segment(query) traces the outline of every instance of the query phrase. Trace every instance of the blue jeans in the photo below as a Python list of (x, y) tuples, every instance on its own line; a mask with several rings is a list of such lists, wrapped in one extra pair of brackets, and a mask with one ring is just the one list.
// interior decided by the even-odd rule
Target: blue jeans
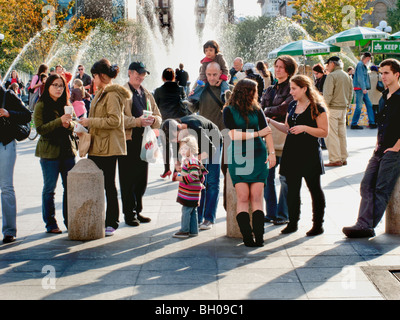
[(358, 225), (363, 228), (375, 228), (382, 218), (387, 206), (396, 183), (400, 175), (400, 152), (388, 152), (381, 156), (374, 154), (369, 162), (360, 186), (361, 200), (357, 224)]
[(356, 98), (356, 105), (354, 113), (351, 124), (353, 126), (357, 125), (361, 114), (361, 110), (363, 105), (363, 101), (365, 103), (368, 115), (369, 124), (375, 124), (375, 115), (373, 109), (372, 104), (369, 98), (368, 93), (364, 94), (362, 90), (355, 90)]
[(222, 143), (220, 149), (212, 158), (212, 163), (208, 163), (208, 161), (204, 161), (203, 166), (208, 170), (208, 174), (205, 177), (205, 189), (202, 190), (201, 195), (200, 204), (197, 211), (198, 213), (198, 219), (199, 223), (203, 223), (203, 219), (211, 222), (215, 224), (216, 217), (216, 213), (218, 205), (219, 200), (220, 186), (221, 164), (221, 155)]
[(68, 222), (67, 218), (68, 214), (67, 205), (67, 174), (75, 165), (75, 158), (57, 159), (45, 159), (41, 158), (40, 162), (42, 170), (44, 184), (42, 194), (42, 216), (46, 226), (46, 230), (49, 231), (58, 228), (57, 222), (55, 216), (55, 203), (54, 198), (59, 174), (61, 174), (63, 189), (64, 189), (63, 196), (63, 211), (64, 224), (68, 229)]
[(14, 169), (16, 158), (16, 143), (15, 140), (4, 146), (0, 141), (0, 184), (1, 194), (2, 216), (2, 221), (3, 225), (2, 230), (4, 236), (16, 236), (16, 200), (14, 188), (13, 183), (13, 179)]
[(198, 220), (196, 207), (192, 207), (182, 206), (181, 227), (181, 232), (189, 232), (189, 234), (198, 234)]
[(266, 218), (272, 220), (288, 220), (288, 216), (287, 195), (288, 189), (285, 176), (278, 175), (280, 180), (281, 185), (279, 197), (279, 203), (277, 198), (275, 184), (275, 174), (277, 166), (281, 162), (281, 157), (276, 156), (277, 163), (274, 167), (269, 169), (269, 175), (268, 173), (267, 183), (264, 188), (264, 197), (266, 204)]

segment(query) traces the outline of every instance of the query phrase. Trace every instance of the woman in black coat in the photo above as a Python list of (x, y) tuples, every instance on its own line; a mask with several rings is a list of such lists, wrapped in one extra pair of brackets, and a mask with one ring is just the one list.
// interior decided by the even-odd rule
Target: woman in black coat
[[(174, 69), (168, 68), (163, 71), (162, 77), (164, 84), (160, 87), (155, 90), (154, 94), (154, 98), (162, 116), (162, 120), (165, 121), (169, 119), (173, 119), (180, 118), (185, 116), (189, 113), (180, 101), (186, 99), (186, 95), (183, 87), (179, 86), (175, 80), (175, 74)], [(164, 155), (164, 159), (165, 167), (164, 172), (161, 176), (161, 178), (169, 177), (172, 173), (170, 170), (170, 151), (169, 142), (164, 139), (162, 141), (165, 150)], [(176, 153), (176, 149), (174, 152)]]
[(13, 182), (13, 176), (16, 157), (16, 143), (15, 139), (16, 125), (28, 123), (31, 119), (31, 114), (29, 110), (25, 108), (24, 104), (14, 91), (10, 90), (6, 91), (1, 87), (0, 88), (0, 161), (0, 182), (2, 209), (3, 225), (3, 243), (9, 243), (15, 241), (16, 233), (16, 200)]

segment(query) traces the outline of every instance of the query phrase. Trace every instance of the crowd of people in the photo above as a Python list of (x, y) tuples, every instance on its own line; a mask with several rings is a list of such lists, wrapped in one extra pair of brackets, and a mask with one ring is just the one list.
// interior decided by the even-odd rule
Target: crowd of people
[[(80, 140), (85, 133), (75, 131), (78, 123), (91, 135), (87, 155), (104, 173), (106, 206), (105, 234), (112, 237), (120, 224), (120, 211), (116, 181), (116, 169), (118, 164), (122, 209), (125, 223), (131, 227), (152, 221), (143, 215), (143, 199), (147, 186), (149, 164), (141, 155), (144, 132), (148, 129), (160, 129), (158, 138), (163, 148), (164, 171), (160, 178), (178, 181), (177, 200), (182, 206), (181, 228), (172, 237), (186, 238), (198, 235), (199, 230), (210, 230), (215, 223), (221, 188), (224, 192), (224, 205), (226, 209), (227, 178), (232, 180), (237, 199), (236, 218), (245, 246), (262, 246), (264, 241), (264, 223), (287, 226), (280, 231), (284, 234), (297, 232), (301, 209), (300, 189), (303, 178), (312, 197), (313, 225), (306, 236), (322, 235), (326, 202), (320, 179), (326, 168), (347, 165), (346, 123), (348, 111), (354, 98), (356, 103), (350, 129), (362, 129), (358, 124), (363, 101), (367, 109), (370, 129), (378, 128), (377, 144), (361, 184), (361, 201), (358, 219), (354, 226), (342, 228), (346, 237), (371, 237), (385, 210), (400, 172), (400, 129), (396, 122), (400, 120), (400, 84), (400, 61), (388, 59), (368, 70), (371, 59), (371, 53), (364, 53), (355, 69), (344, 72), (342, 60), (338, 56), (329, 57), (324, 67), (320, 64), (313, 66), (314, 78), (298, 73), (298, 63), (291, 56), (280, 56), (274, 61), (272, 74), (265, 62), (246, 63), (238, 56), (230, 70), (217, 41), (208, 41), (203, 48), (205, 57), (201, 61), (199, 74), (193, 88), (189, 89), (189, 76), (182, 63), (177, 70), (166, 68), (162, 74), (163, 85), (151, 92), (143, 86), (143, 82), (150, 73), (144, 62), (132, 62), (128, 68), (128, 81), (123, 85), (114, 83), (121, 70), (107, 59), (97, 61), (86, 74), (84, 65), (79, 65), (75, 77), (60, 65), (50, 68), (44, 64), (40, 65), (30, 84), (28, 109), (20, 98), (20, 85), (17, 72), (12, 72), (7, 88), (0, 87), (2, 105), (0, 109), (0, 158), (3, 164), (0, 174), (4, 243), (13, 242), (16, 237), (16, 199), (12, 179), (16, 156), (15, 127), (30, 121), (32, 114), (39, 137), (34, 154), (39, 158), (43, 176), (42, 212), (46, 233), (61, 233), (56, 217), (55, 191), (60, 174), (64, 191), (62, 211), (65, 225), (68, 229), (67, 174), (74, 166)], [(330, 161), (324, 165), (321, 148), (325, 148), (325, 139)], [(278, 167), (280, 190), (278, 195), (275, 183)], [(224, 183), (221, 187), (221, 173)]]

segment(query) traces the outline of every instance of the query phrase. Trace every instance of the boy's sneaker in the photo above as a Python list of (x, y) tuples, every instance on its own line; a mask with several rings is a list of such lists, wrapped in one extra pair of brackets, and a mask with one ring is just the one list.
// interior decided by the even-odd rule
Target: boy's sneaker
[(115, 228), (108, 226), (110, 227), (106, 227), (105, 232), (105, 236), (113, 236), (116, 230), (117, 229), (113, 229)]
[(213, 223), (207, 220), (205, 220), (199, 227), (200, 230), (209, 230), (213, 227)]
[(185, 238), (189, 238), (189, 232), (183, 232), (179, 231), (173, 234), (174, 239), (175, 238), (179, 238), (183, 239)]

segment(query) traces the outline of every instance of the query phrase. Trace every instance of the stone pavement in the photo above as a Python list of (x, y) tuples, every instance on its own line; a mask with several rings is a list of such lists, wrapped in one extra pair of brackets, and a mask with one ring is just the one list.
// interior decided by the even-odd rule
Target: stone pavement
[[(217, 222), (213, 229), (201, 232), (198, 237), (182, 240), (172, 238), (172, 234), (180, 228), (181, 206), (175, 202), (178, 184), (158, 177), (164, 168), (160, 165), (151, 165), (148, 188), (144, 201), (144, 215), (151, 217), (153, 222), (136, 227), (128, 227), (123, 221), (114, 236), (90, 242), (70, 241), (62, 223), (61, 204), (61, 181), (56, 194), (58, 223), (64, 232), (59, 235), (46, 235), (41, 215), (41, 200), (42, 178), (39, 159), (34, 157), (35, 142), (25, 141), (18, 144), (18, 156), (15, 171), (15, 185), (18, 209), (18, 227), (17, 242), (10, 244), (0, 244), (0, 299), (122, 299), (189, 300), (296, 299), (391, 299), (400, 297), (400, 284), (388, 270), (400, 269), (400, 237), (384, 234), (384, 220), (376, 230), (377, 236), (372, 239), (347, 240), (341, 232), (342, 227), (354, 224), (357, 214), (359, 202), (359, 184), (376, 140), (376, 130), (366, 129), (362, 131), (347, 131), (350, 155), (348, 166), (328, 169), (322, 179), (327, 202), (324, 234), (316, 237), (306, 237), (304, 233), (311, 228), (311, 199), (304, 183), (302, 190), (302, 214), (298, 232), (290, 235), (280, 235), (281, 226), (265, 225), (265, 245), (261, 248), (246, 248), (240, 240), (226, 237), (226, 219), (221, 200), (217, 215)], [(327, 150), (323, 156), (327, 161)]]

